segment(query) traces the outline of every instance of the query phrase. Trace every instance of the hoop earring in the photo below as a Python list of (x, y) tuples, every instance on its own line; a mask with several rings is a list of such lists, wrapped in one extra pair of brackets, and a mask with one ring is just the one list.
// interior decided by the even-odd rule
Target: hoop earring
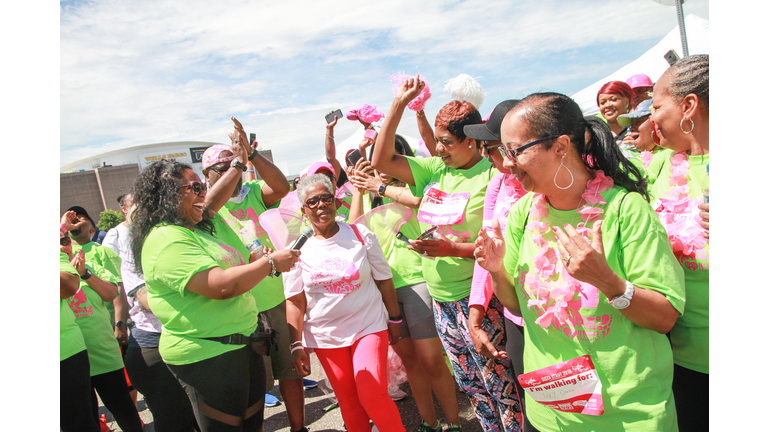
[[(568, 167), (564, 165), (563, 160), (564, 162), (565, 153), (561, 159), (561, 163), (557, 170), (555, 175), (553, 181), (555, 185), (558, 189), (564, 190), (568, 189), (573, 185), (574, 181), (574, 177), (571, 171)], [(565, 168), (569, 173), (571, 177), (571, 181), (569, 185), (566, 187), (561, 187), (557, 184), (556, 179), (557, 176), (561, 168)]]
[(692, 126), (690, 130), (689, 131), (685, 131), (683, 128), (683, 123), (686, 119), (684, 117), (682, 120), (681, 118), (680, 127), (682, 132), (686, 134), (687, 134), (691, 133), (694, 129), (695, 125), (692, 119), (689, 119), (691, 123)]

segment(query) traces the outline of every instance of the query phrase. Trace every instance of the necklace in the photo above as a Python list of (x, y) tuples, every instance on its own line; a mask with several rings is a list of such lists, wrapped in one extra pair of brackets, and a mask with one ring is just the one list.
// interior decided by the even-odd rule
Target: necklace
[(695, 199), (691, 196), (688, 180), (688, 174), (690, 163), (685, 152), (677, 152), (670, 157), (670, 184), (674, 187), (666, 192), (663, 197), (658, 200), (655, 208), (666, 230), (675, 254), (689, 256), (704, 248), (707, 241), (703, 236), (704, 230), (700, 223), (701, 219), (698, 207), (703, 201), (703, 196)]
[[(551, 230), (550, 225), (540, 220), (548, 216), (546, 197), (541, 193), (533, 199), (533, 204), (529, 210), (531, 222), (525, 227), (533, 234), (533, 241), (540, 249), (532, 259), (532, 269), (524, 278), (524, 288), (530, 298), (527, 307), (535, 306), (540, 317), (534, 322), (545, 329), (553, 324), (558, 328), (565, 326), (575, 327), (581, 319), (579, 311), (587, 298), (586, 291), (596, 293), (596, 289), (573, 278), (564, 267), (556, 247), (551, 247), (549, 241), (544, 238)], [(613, 187), (613, 180), (600, 170), (596, 170), (592, 179), (588, 183), (570, 225), (577, 214), (581, 214), (582, 221), (576, 226), (576, 230), (589, 242), (592, 235), (592, 229), (586, 226), (591, 221), (595, 222), (601, 219), (606, 202), (601, 193)], [(596, 301), (596, 296), (588, 301)]]

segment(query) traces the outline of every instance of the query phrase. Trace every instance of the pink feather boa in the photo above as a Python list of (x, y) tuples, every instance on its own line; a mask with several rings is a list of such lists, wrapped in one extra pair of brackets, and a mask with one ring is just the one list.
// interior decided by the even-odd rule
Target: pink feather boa
[[(431, 98), (431, 93), (429, 85), (426, 79), (420, 76), (420, 79), (425, 85), (420, 94), (409, 103), (407, 107), (412, 110), (418, 112), (423, 110), (426, 103)], [(404, 81), (413, 77), (402, 72), (399, 72), (389, 77), (390, 81), (394, 82), (393, 93), (396, 94)]]

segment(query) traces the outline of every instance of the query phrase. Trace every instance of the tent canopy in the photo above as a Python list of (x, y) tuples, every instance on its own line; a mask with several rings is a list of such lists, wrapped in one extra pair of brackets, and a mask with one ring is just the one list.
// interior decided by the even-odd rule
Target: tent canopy
[[(615, 72), (576, 93), (572, 97), (580, 106), (585, 116), (599, 113), (596, 100), (598, 90), (607, 82), (616, 80), (624, 81), (636, 74), (646, 74), (655, 83), (669, 66), (663, 56), (672, 48), (681, 57), (683, 52), (680, 37), (679, 25), (672, 30), (660, 42), (638, 58)], [(685, 20), (686, 35), (689, 48), (689, 54), (709, 54), (708, 32), (709, 21), (689, 13)]]

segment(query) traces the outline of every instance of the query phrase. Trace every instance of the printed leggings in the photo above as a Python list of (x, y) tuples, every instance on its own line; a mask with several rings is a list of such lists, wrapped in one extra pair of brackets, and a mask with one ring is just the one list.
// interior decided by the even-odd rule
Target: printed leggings
[[(454, 370), (454, 377), (462, 391), (467, 394), (484, 431), (489, 432), (513, 431), (518, 432), (522, 431), (523, 418), (510, 366), (510, 359), (489, 359), (477, 353), (472, 342), (468, 329), (469, 309), (468, 305), (469, 297), (455, 302), (444, 302), (434, 301), (434, 316), (442, 344)], [(503, 312), (503, 307), (494, 295), (490, 301), (483, 319), (482, 325), (490, 340), (498, 350), (504, 350), (506, 342)]]
[(370, 432), (369, 418), (381, 432), (404, 432), (405, 430), (397, 407), (387, 392), (387, 374), (388, 330), (363, 336), (348, 347), (325, 349), (315, 348), (314, 351), (322, 365), (338, 400), (343, 420), (349, 432)]

